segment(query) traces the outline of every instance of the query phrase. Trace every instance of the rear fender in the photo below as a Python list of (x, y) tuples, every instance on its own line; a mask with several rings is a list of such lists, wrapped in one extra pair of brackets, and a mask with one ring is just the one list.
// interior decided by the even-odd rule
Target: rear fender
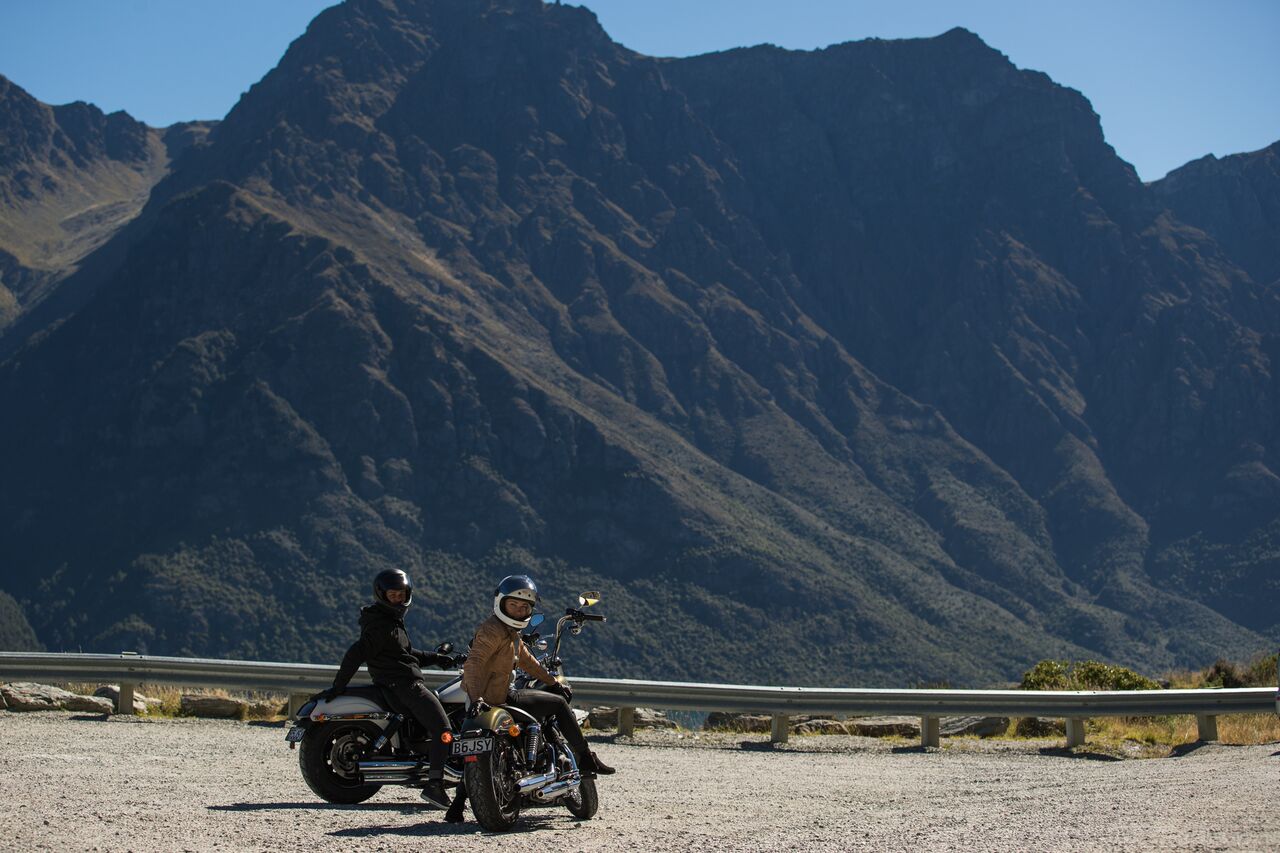
[(318, 722), (337, 719), (371, 719), (385, 722), (389, 714), (387, 710), (371, 700), (358, 696), (341, 695), (331, 700), (319, 700), (311, 710), (308, 716), (312, 721)]
[(481, 729), (493, 732), (504, 731), (512, 724), (513, 718), (511, 714), (506, 708), (499, 706), (489, 708), (465, 724), (465, 730)]

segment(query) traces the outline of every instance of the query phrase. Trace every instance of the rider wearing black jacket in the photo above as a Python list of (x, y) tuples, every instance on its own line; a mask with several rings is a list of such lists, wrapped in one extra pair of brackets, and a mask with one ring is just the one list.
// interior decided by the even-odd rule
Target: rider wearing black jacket
[(375, 603), (362, 608), (360, 618), (361, 636), (345, 654), (332, 688), (323, 692), (326, 699), (332, 699), (344, 690), (362, 663), (367, 665), (372, 681), (393, 693), (430, 733), (428, 784), (421, 795), (428, 804), (445, 809), (451, 804), (441, 784), (448, 749), (441, 737), (449, 728), (448, 718), (439, 700), (423, 681), (422, 666), (456, 667), (458, 661), (450, 656), (412, 649), (404, 623), (404, 616), (412, 599), (412, 587), (406, 574), (399, 570), (386, 570), (377, 575), (373, 583)]

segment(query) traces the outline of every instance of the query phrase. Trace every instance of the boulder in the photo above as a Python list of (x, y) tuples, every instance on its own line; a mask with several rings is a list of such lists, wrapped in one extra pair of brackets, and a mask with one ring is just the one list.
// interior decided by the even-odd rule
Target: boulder
[(771, 715), (759, 715), (725, 712), (710, 712), (702, 728), (709, 730), (757, 733), (770, 732), (772, 723)]
[(248, 709), (248, 703), (243, 700), (226, 697), (192, 694), (183, 694), (180, 699), (180, 711), (183, 715), (196, 717), (240, 719), (246, 716)]
[(634, 728), (677, 728), (678, 724), (667, 718), (663, 712), (647, 708), (636, 708), (634, 712)]
[(587, 727), (596, 730), (616, 729), (618, 718), (618, 709), (606, 706), (599, 706), (591, 709), (587, 718)]
[(992, 737), (1002, 735), (1008, 729), (1010, 718), (1004, 717), (991, 717), (968, 716), (964, 717), (943, 718), (940, 725), (940, 736), (956, 736), (969, 735), (981, 737)]
[(72, 711), (92, 713), (112, 714), (115, 710), (115, 705), (113, 701), (101, 697), (80, 695), (72, 693), (64, 699), (62, 705), (65, 710)]
[(98, 713), (110, 713), (113, 707), (110, 701), (94, 697), (82, 696), (55, 686), (24, 682), (0, 685), (0, 694), (8, 710), (17, 711), (32, 711), (65, 710)]
[[(133, 713), (138, 714), (146, 714), (151, 708), (160, 706), (162, 700), (145, 696), (135, 691), (133, 703)], [(116, 713), (121, 713), (118, 709), (120, 691), (118, 685), (102, 685), (95, 690), (94, 696), (109, 699)]]
[(849, 729), (846, 723), (831, 719), (814, 718), (801, 721), (790, 729), (797, 734), (822, 734), (826, 735), (833, 734), (844, 735), (849, 734)]
[(920, 736), (920, 721), (918, 717), (895, 716), (881, 716), (857, 718), (846, 721), (845, 725), (847, 730), (850, 734), (869, 737), (884, 737), (893, 736), (916, 737)]
[[(635, 708), (633, 722), (634, 728), (678, 728), (677, 724), (666, 717), (662, 712), (647, 708)], [(592, 709), (588, 716), (587, 721), (590, 728), (596, 730), (616, 729), (618, 724), (618, 709), (605, 706), (600, 706)]]
[(1060, 736), (1065, 736), (1065, 724), (1064, 720), (1045, 718), (1032, 717), (1019, 719), (1015, 729), (1015, 734), (1021, 737), (1038, 738)]
[(278, 716), (288, 716), (288, 706), (286, 702), (283, 706), (280, 703), (271, 701), (254, 701), (247, 704), (246, 716), (257, 719), (269, 719)]
[(20, 682), (0, 685), (0, 691), (10, 711), (41, 711), (61, 709), (61, 696), (70, 695), (67, 691), (47, 685), (33, 683)]

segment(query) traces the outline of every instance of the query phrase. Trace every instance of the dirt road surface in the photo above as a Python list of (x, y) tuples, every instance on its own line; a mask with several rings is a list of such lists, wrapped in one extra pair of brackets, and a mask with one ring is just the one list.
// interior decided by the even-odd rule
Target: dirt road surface
[(601, 810), (596, 819), (578, 823), (562, 808), (526, 811), (513, 838), (483, 834), (475, 823), (445, 824), (441, 813), (421, 808), (415, 791), (391, 786), (360, 806), (338, 807), (319, 802), (303, 783), (281, 727), (221, 721), (0, 712), (0, 838), (7, 850), (510, 850), (513, 843), (545, 850), (1043, 850), (1150, 849), (1175, 850), (1280, 850), (1280, 746), (1202, 746), (1162, 759), (1114, 761), (1033, 743), (959, 741), (929, 752), (851, 737), (798, 737), (778, 748), (755, 736), (687, 737), (655, 733), (624, 740), (597, 737), (595, 748), (619, 773), (600, 780)]

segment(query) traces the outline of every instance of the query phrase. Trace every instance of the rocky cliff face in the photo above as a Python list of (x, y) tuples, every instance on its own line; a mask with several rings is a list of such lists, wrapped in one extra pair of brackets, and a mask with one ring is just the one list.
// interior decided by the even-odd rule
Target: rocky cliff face
[(1280, 280), (1280, 248), (1275, 237), (1280, 231), (1280, 142), (1259, 151), (1219, 158), (1210, 155), (1187, 164), (1151, 185), (1153, 193), (1184, 222), (1202, 229), (1218, 243), (1230, 259), (1260, 284), (1273, 284)]
[(865, 684), (946, 678), (957, 684), (1004, 678), (1043, 655), (1089, 655), (1159, 666), (1251, 651), (1277, 628), (1261, 602), (1275, 587), (1275, 379), (1276, 300), (1205, 227), (1193, 228), (1109, 149), (1085, 98), (1010, 63), (964, 30), (921, 41), (855, 43), (806, 54), (759, 48), (676, 61), (644, 58), (612, 42), (587, 10), (511, 0), (366, 0), (330, 9), (154, 191), (137, 223), (85, 264), (97, 283), (83, 308), (0, 366), (0, 453), (13, 485), (0, 493), (0, 544), (15, 557), (0, 583), (19, 595), (45, 644), (328, 660), (344, 648), (367, 579), (383, 566), (405, 567), (424, 587), (414, 629), (463, 639), (487, 611), (490, 587), (508, 571), (534, 571), (552, 602), (584, 586), (604, 588), (612, 621), (583, 648), (583, 672), (725, 678)]
[[(6, 351), (15, 345), (15, 339), (71, 313), (80, 301), (53, 308), (60, 300), (49, 298), (87, 255), (103, 245), (140, 211), (155, 183), (165, 174), (173, 157), (205, 132), (208, 126), (197, 123), (176, 126), (162, 131), (150, 128), (122, 112), (107, 114), (89, 104), (80, 102), (59, 106), (44, 105), (7, 79), (0, 77), (0, 336), (9, 337)], [(47, 308), (36, 322), (16, 331), (10, 329), (20, 314), (43, 302)]]

